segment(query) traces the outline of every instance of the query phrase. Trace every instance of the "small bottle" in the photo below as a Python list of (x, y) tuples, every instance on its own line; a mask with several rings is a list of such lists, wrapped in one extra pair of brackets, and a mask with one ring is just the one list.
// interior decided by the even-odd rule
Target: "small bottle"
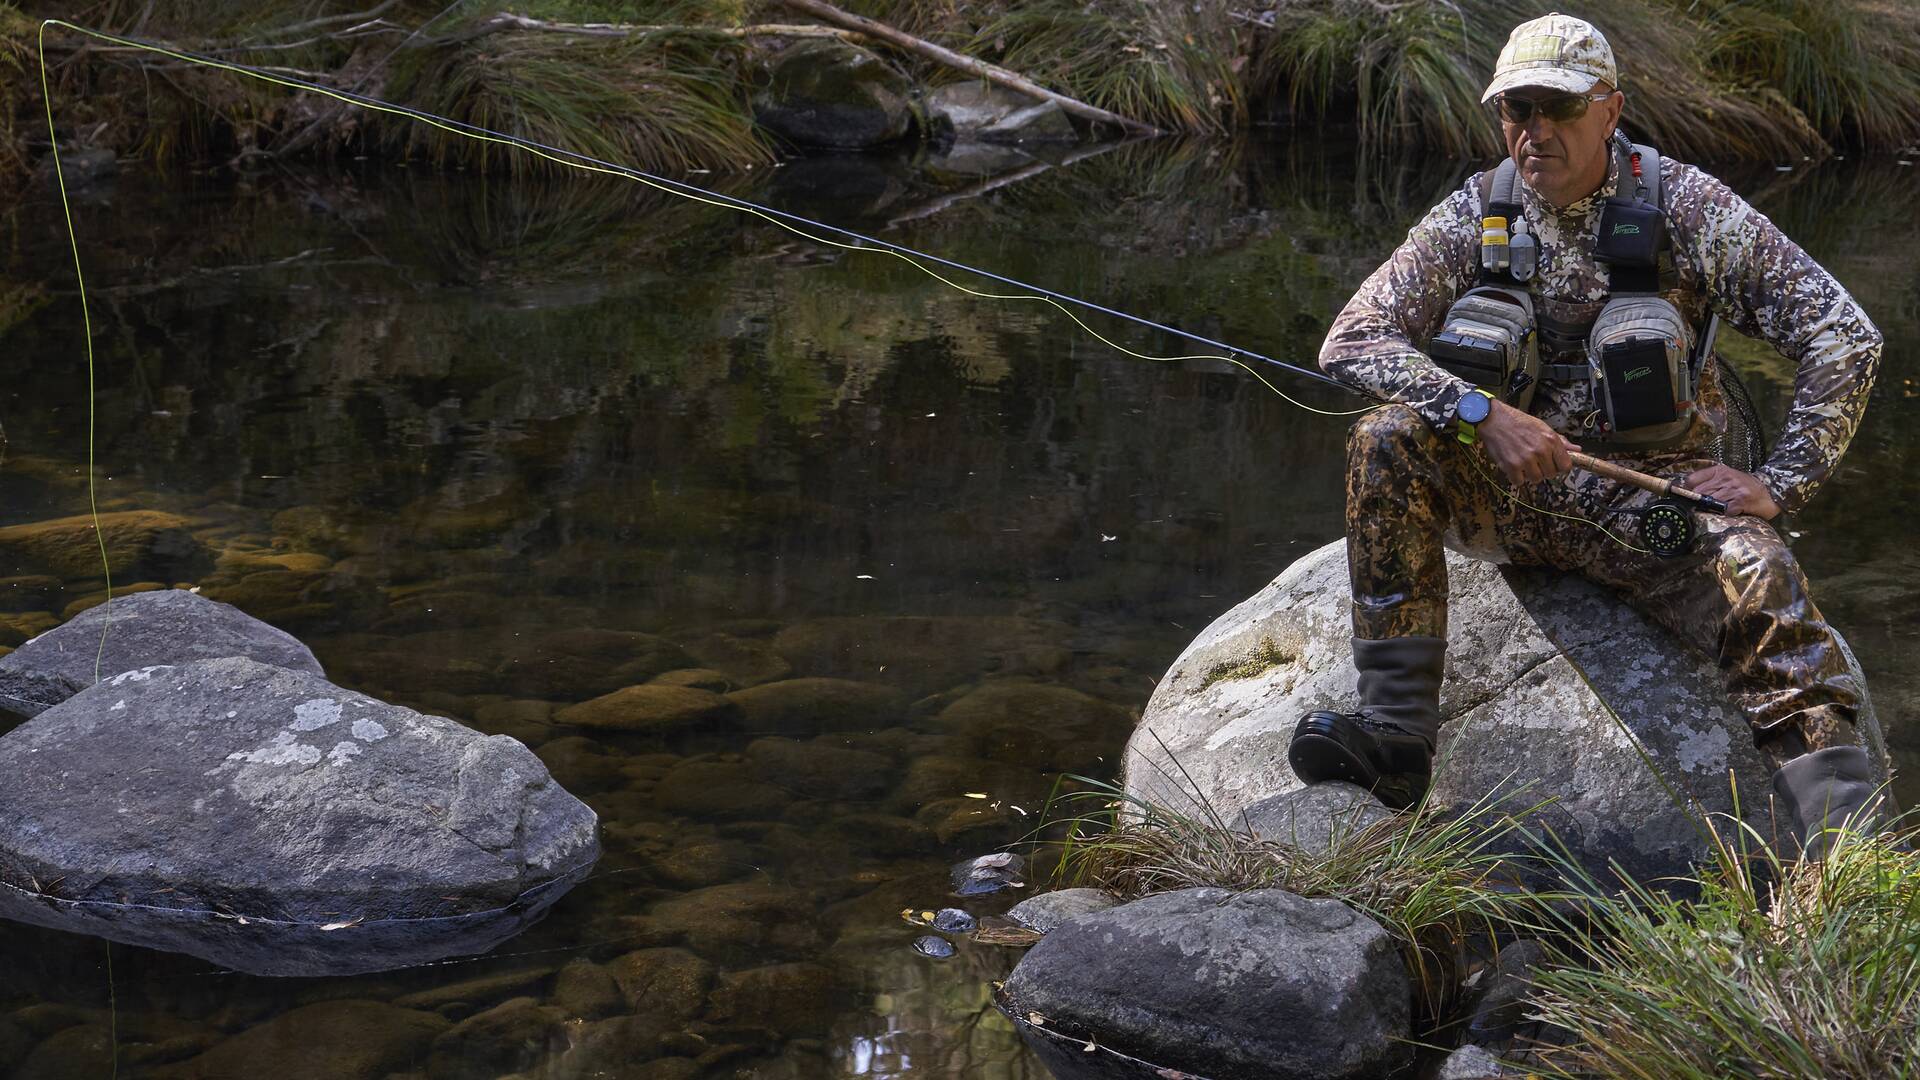
[(1481, 259), (1484, 268), (1492, 272), (1503, 272), (1509, 267), (1509, 243), (1508, 220), (1501, 216), (1490, 216), (1483, 219)]
[(1516, 281), (1525, 282), (1533, 277), (1538, 267), (1539, 246), (1535, 237), (1529, 233), (1525, 220), (1521, 219), (1513, 222), (1509, 248), (1510, 274)]

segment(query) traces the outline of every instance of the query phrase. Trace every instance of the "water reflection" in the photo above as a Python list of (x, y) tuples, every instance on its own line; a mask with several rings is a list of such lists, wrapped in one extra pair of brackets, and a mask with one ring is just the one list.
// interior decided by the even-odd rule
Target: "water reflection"
[[(218, 975), (183, 957), (115, 950), (122, 1070), (162, 1072), (183, 1060), (284, 1069), (327, 1031), (332, 1001), (377, 1001), (387, 1070), (431, 1075), (1040, 1076), (986, 996), (1017, 956), (966, 942), (944, 962), (914, 954), (902, 910), (948, 903), (945, 866), (1021, 836), (1062, 770), (1105, 776), (1154, 680), (1198, 628), (1340, 528), (1342, 424), (1296, 411), (1239, 373), (1118, 358), (1044, 306), (973, 302), (891, 258), (815, 248), (770, 225), (608, 181), (520, 185), (392, 171), (276, 175), (241, 184), (121, 182), (84, 207), (80, 223), (99, 329), (102, 508), (178, 514), (205, 550), (193, 582), (307, 639), (339, 682), (526, 741), (605, 822), (607, 862), (542, 924), (492, 957), (361, 980), (277, 981)], [(1127, 147), (988, 186), (973, 172), (859, 158), (796, 165), (733, 189), (1280, 356), (1310, 357), (1334, 309), (1460, 170), (1375, 171), (1301, 147)], [(1846, 471), (1793, 529), (1824, 606), (1862, 653), (1888, 731), (1912, 772), (1920, 683), (1899, 662), (1920, 635), (1914, 557), (1898, 514), (1913, 485), (1914, 391), (1891, 364)], [(12, 455), (0, 473), (0, 525), (81, 513), (86, 400), (61, 245), (44, 202), (15, 208), (4, 295), (44, 288), (44, 305), (0, 303), (11, 378), (0, 394)], [(1859, 292), (1900, 356), (1916, 342), (1916, 272), (1902, 171), (1855, 165), (1733, 179)], [(0, 1039), (46, 1061), (104, 1062), (107, 990), (101, 944), (8, 925)], [(650, 681), (723, 701), (697, 722), (594, 726), (571, 709), (600, 695)], [(87, 601), (101, 583), (1, 569), (0, 632), (19, 640)], [(1782, 408), (1792, 372), (1763, 354), (1741, 354), (1764, 405)], [(1150, 333), (1101, 324), (1133, 348), (1187, 351)], [(160, 561), (123, 584), (173, 584), (188, 570)], [(1286, 384), (1321, 408), (1352, 404), (1322, 387)]]

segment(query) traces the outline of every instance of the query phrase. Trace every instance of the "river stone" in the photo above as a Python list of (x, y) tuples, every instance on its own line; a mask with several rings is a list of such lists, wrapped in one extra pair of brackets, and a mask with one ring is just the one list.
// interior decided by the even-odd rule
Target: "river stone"
[(757, 778), (809, 798), (852, 800), (874, 799), (889, 790), (895, 778), (891, 760), (882, 755), (844, 748), (817, 741), (804, 743), (782, 738), (757, 739), (746, 748), (745, 754)]
[(1022, 926), (1040, 933), (1049, 933), (1069, 919), (1114, 908), (1119, 902), (1117, 898), (1103, 890), (1092, 888), (1068, 888), (1040, 894), (1022, 901), (1008, 910), (1007, 917)]
[(791, 624), (773, 637), (771, 646), (799, 670), (883, 682), (917, 696), (938, 692), (978, 679), (983, 672), (1014, 673), (1031, 669), (1037, 655), (1051, 656), (1072, 639), (1073, 629), (1062, 623), (1012, 616), (835, 616)]
[(1344, 781), (1327, 781), (1266, 798), (1245, 809), (1239, 821), (1232, 822), (1259, 839), (1289, 844), (1307, 854), (1324, 855), (1335, 839), (1348, 837), (1379, 821), (1397, 816), (1368, 790)]
[(1004, 997), (1011, 1013), (1030, 1022), (1037, 1012), (1047, 1027), (1162, 1067), (1207, 1077), (1334, 1080), (1385, 1076), (1410, 1060), (1410, 988), (1401, 953), (1390, 935), (1372, 920), (1333, 899), (1308, 899), (1280, 890), (1233, 891), (1200, 887), (1160, 894), (1063, 922), (1031, 948), (1005, 981)]
[(276, 1080), (376, 1080), (424, 1062), (434, 1039), (452, 1025), (436, 1014), (361, 1000), (339, 1000), (300, 1007), (250, 1028), (192, 1060), (167, 1071), (167, 1075), (200, 1080), (254, 1080), (269, 1074)]
[(26, 722), (0, 742), (0, 879), (0, 916), (132, 944), (184, 952), (245, 973), (329, 976), (398, 968), (455, 954), (484, 952), (529, 925), (591, 868), (598, 855), (596, 820), (521, 744), (343, 690), (312, 674), (232, 658), (125, 671)]
[(1469, 1044), (1460, 1047), (1450, 1053), (1441, 1065), (1437, 1080), (1489, 1080), (1507, 1075), (1494, 1055), (1484, 1048), (1476, 1045)]
[[(1641, 748), (1675, 788), (1688, 792), (1708, 812), (1732, 814), (1734, 776), (1746, 820), (1764, 835), (1777, 835), (1767, 812), (1770, 773), (1741, 714), (1728, 703), (1714, 662), (1691, 653), (1605, 590), (1571, 574), (1499, 567), (1449, 552), (1450, 634), (1433, 799), (1443, 805), (1464, 806), (1525, 787), (1509, 804), (1516, 810), (1550, 798), (1533, 820), (1535, 828), (1550, 828), (1598, 882), (1613, 882), (1610, 859), (1641, 881), (1684, 874), (1705, 852), (1696, 824), (1642, 760)], [(1348, 709), (1354, 704), (1349, 581), (1342, 540), (1305, 555), (1262, 590), (1215, 620), (1190, 644), (1158, 686), (1128, 747), (1124, 771), (1126, 794), (1191, 814), (1203, 812), (1196, 794), (1228, 821), (1261, 799), (1303, 787), (1287, 765), (1286, 746), (1299, 715), (1315, 709)], [(1870, 701), (1864, 701), (1857, 727), (1875, 763), (1876, 781), (1885, 781), (1888, 756)], [(1867, 684), (1849, 655), (1857, 685)]]
[(743, 727), (754, 733), (812, 734), (835, 730), (871, 730), (895, 723), (907, 705), (900, 692), (890, 686), (837, 678), (799, 678), (771, 682), (726, 694), (727, 700), (740, 710)]
[(912, 127), (914, 116), (911, 83), (876, 54), (839, 40), (803, 40), (780, 51), (769, 62), (769, 77), (765, 88), (752, 98), (755, 121), (779, 137), (804, 146), (857, 149), (879, 145), (903, 137)]
[(435, 1040), (428, 1060), (427, 1075), (430, 1080), (492, 1080), (506, 1073), (536, 1066), (567, 1048), (567, 1014), (556, 1006), (542, 1005), (532, 997), (518, 997), (462, 1020)]
[(1047, 770), (1083, 768), (1098, 748), (1117, 744), (1134, 719), (1128, 710), (1067, 687), (1017, 680), (991, 681), (958, 698), (939, 712), (932, 722), (940, 729), (962, 735), (979, 757)]
[(929, 93), (926, 105), (930, 128), (950, 130), (957, 139), (997, 143), (1042, 142), (1075, 142), (1078, 137), (1072, 123), (1059, 104), (983, 81), (968, 81), (940, 87)]
[[(238, 656), (290, 670), (323, 674), (316, 656), (296, 638), (231, 606), (182, 590), (167, 589), (117, 597), (34, 639), (0, 661), (0, 721), (33, 717), (95, 683), (95, 668), (104, 677), (147, 666)], [(107, 626), (103, 650), (101, 627)]]
[(102, 578), (102, 544), (114, 577), (123, 580), (193, 580), (214, 566), (213, 557), (189, 531), (187, 519), (158, 511), (138, 510), (99, 514), (97, 534), (91, 514), (0, 528), (0, 571), (13, 575), (47, 572), (69, 580)]
[(560, 710), (553, 714), (552, 722), (557, 725), (609, 730), (664, 733), (714, 723), (729, 717), (734, 710), (725, 697), (710, 691), (687, 687), (646, 684), (626, 688)]

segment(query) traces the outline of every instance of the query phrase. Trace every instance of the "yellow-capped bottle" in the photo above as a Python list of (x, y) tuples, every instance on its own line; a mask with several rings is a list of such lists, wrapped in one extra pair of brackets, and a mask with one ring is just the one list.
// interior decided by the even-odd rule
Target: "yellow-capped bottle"
[(1481, 261), (1484, 268), (1491, 272), (1505, 272), (1509, 265), (1509, 242), (1508, 219), (1503, 216), (1488, 216), (1483, 219), (1481, 249)]

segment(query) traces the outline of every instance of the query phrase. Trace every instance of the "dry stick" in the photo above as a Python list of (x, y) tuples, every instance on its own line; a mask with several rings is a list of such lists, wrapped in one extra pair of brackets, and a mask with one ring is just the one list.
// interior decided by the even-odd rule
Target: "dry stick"
[(1014, 72), (964, 55), (908, 34), (875, 20), (847, 12), (821, 0), (783, 0), (785, 6), (810, 14), (822, 20), (872, 37), (941, 64), (1044, 100), (1055, 102), (1066, 112), (1093, 122), (1115, 125), (1134, 133), (1146, 135), (1164, 134), (1159, 129), (1049, 90)]
[(765, 24), (734, 27), (679, 25), (654, 25), (599, 23), (568, 23), (547, 21), (503, 11), (486, 20), (468, 37), (476, 37), (505, 30), (518, 30), (572, 34), (578, 36), (621, 38), (659, 33), (686, 33), (712, 35), (730, 38), (768, 37), (833, 38), (852, 42), (868, 40), (866, 35), (854, 31), (810, 24)]

